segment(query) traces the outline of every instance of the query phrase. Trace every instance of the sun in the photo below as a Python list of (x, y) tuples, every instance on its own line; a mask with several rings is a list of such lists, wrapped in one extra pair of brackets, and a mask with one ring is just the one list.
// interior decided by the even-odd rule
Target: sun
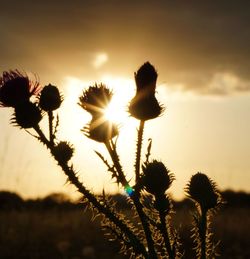
[(125, 99), (119, 99), (118, 97), (114, 97), (114, 98), (110, 103), (106, 109), (104, 111), (104, 118), (112, 122), (120, 125), (121, 124), (123, 125), (129, 122), (129, 115), (127, 111), (127, 106), (126, 108), (127, 103), (123, 100)]
[(128, 112), (128, 105), (134, 94), (133, 86), (134, 82), (131, 80), (124, 78), (115, 77), (109, 76), (105, 76), (102, 78), (102, 82), (112, 89), (114, 94), (112, 99), (108, 107), (105, 109), (104, 114), (105, 118), (115, 123), (122, 124), (130, 123), (129, 122), (130, 120)]

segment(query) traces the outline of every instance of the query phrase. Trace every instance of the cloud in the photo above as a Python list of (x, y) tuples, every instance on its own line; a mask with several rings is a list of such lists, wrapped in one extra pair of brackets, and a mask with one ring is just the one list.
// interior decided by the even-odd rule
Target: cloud
[(232, 72), (222, 71), (216, 72), (211, 70), (211, 74), (208, 74), (197, 71), (198, 72), (190, 72), (183, 75), (177, 76), (173, 79), (168, 81), (169, 86), (172, 90), (176, 90), (189, 91), (204, 95), (218, 95), (222, 96), (225, 95), (229, 95), (239, 93), (250, 92), (250, 79), (242, 77)]
[[(212, 75), (209, 79), (207, 83), (202, 83), (203, 87), (199, 87), (195, 90), (201, 94), (218, 95), (229, 95), (234, 94), (238, 92), (249, 91), (250, 89), (250, 80), (245, 80), (240, 78), (234, 74), (227, 72), (216, 72), (216, 73)], [(184, 86), (184, 90), (188, 90), (189, 88), (188, 86)]]
[[(0, 29), (1, 37), (0, 48), (1, 70), (17, 66), (37, 72), (45, 77), (52, 74), (56, 77), (63, 77), (67, 74), (71, 74), (77, 77), (96, 77), (98, 68), (105, 64), (105, 69), (111, 73), (132, 78), (135, 70), (144, 62), (148, 60), (157, 66), (161, 82), (176, 85), (183, 85), (183, 90), (195, 92), (201, 94), (228, 94), (238, 92), (244, 93), (250, 91), (250, 66), (249, 49), (250, 35), (249, 31), (250, 21), (250, 1), (235, 1), (231, 0), (209, 1), (156, 1), (143, 0), (135, 1), (130, 0), (124, 1), (94, 1), (90, 0), (80, 1), (55, 0), (33, 1), (29, 0), (23, 1), (14, 0), (3, 2), (0, 12)], [(98, 53), (101, 48), (108, 54), (109, 63), (104, 55), (96, 56), (93, 62), (93, 53)], [(90, 62), (94, 66), (89, 66)]]
[(108, 60), (108, 54), (104, 52), (102, 53), (98, 53), (96, 54), (94, 59), (92, 63), (92, 64), (94, 67), (94, 68), (98, 69), (104, 65)]
[(229, 73), (225, 72), (227, 73), (218, 73), (214, 74), (210, 81), (207, 85), (204, 90), (208, 93), (219, 95), (227, 95), (244, 89), (246, 90), (247, 88), (250, 89), (250, 81), (245, 81), (240, 79), (240, 78), (233, 74)]

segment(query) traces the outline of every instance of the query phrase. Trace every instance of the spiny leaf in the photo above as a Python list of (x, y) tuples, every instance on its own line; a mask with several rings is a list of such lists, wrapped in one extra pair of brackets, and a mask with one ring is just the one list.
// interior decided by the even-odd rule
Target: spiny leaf
[(56, 120), (56, 121), (53, 132), (54, 137), (56, 138), (56, 134), (58, 130), (59, 122), (59, 116), (57, 113)]
[(118, 174), (115, 169), (115, 167), (110, 165), (106, 159), (102, 156), (102, 154), (97, 151), (95, 151), (95, 152), (107, 167), (108, 168), (108, 172), (109, 170), (112, 174), (112, 178), (117, 178), (118, 180)]
[(152, 139), (150, 137), (148, 140), (148, 145), (147, 150), (145, 164), (144, 162), (145, 165), (149, 163), (149, 158), (151, 154), (152, 143)]

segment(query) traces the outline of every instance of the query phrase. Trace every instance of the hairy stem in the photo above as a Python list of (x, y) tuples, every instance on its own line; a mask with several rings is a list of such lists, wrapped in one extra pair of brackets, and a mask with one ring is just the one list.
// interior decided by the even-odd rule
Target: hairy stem
[(166, 213), (161, 210), (159, 210), (160, 222), (160, 229), (164, 239), (166, 249), (168, 253), (170, 259), (175, 259), (175, 256), (171, 246), (169, 235), (166, 223)]
[(112, 144), (108, 141), (107, 142), (106, 140), (105, 145), (108, 151), (116, 169), (118, 174), (118, 179), (116, 180), (121, 183), (123, 187), (129, 186), (129, 185), (128, 181), (127, 181), (121, 165), (119, 159), (119, 158), (115, 149), (111, 147), (114, 147), (114, 144), (110, 145)]
[(201, 259), (206, 259), (206, 244), (207, 228), (207, 210), (205, 209), (201, 209), (200, 227), (200, 234), (201, 250)]
[(141, 119), (139, 128), (138, 132), (137, 147), (136, 156), (135, 171), (136, 183), (138, 183), (140, 176), (140, 168), (141, 152), (142, 142), (143, 138), (143, 134), (145, 122), (146, 121), (142, 120)]
[(53, 111), (49, 110), (48, 113), (49, 127), (49, 139), (52, 144), (54, 140), (53, 129)]
[(42, 143), (46, 145), (46, 146), (57, 161), (59, 166), (60, 166), (68, 178), (68, 179), (89, 202), (101, 213), (118, 227), (119, 227), (122, 232), (126, 235), (131, 242), (130, 243), (136, 253), (143, 255), (144, 257), (149, 259), (148, 254), (144, 246), (137, 237), (119, 217), (118, 215), (117, 215), (106, 206), (101, 204), (98, 200), (90, 191), (86, 189), (82, 183), (79, 180), (73, 168), (73, 166), (68, 166), (68, 164), (64, 162), (58, 161), (55, 156), (53, 151), (54, 145), (47, 139), (38, 125), (33, 129), (37, 132)]
[(133, 201), (139, 216), (143, 227), (147, 242), (148, 246), (149, 253), (150, 259), (157, 259), (157, 255), (155, 251), (154, 244), (154, 242), (152, 238), (152, 233), (150, 229), (149, 222), (148, 224), (147, 218), (143, 210), (143, 207), (139, 199), (139, 195), (137, 190), (135, 190), (134, 194), (131, 195), (131, 197)]
[[(157, 259), (157, 255), (155, 251), (154, 244), (154, 242), (152, 238), (152, 233), (150, 229), (149, 222), (148, 224), (147, 218), (143, 210), (143, 207), (139, 199), (140, 195), (140, 194), (138, 190), (134, 190), (133, 194), (131, 195), (130, 196), (134, 204), (142, 224), (145, 235), (147, 242), (149, 253), (149, 258), (152, 259)], [(117, 180), (119, 180), (122, 184), (125, 189), (129, 184), (125, 177), (121, 164), (120, 164), (118, 155), (115, 149), (110, 144), (110, 142), (106, 142), (105, 144), (113, 162), (116, 169), (118, 173), (118, 176), (122, 178)]]

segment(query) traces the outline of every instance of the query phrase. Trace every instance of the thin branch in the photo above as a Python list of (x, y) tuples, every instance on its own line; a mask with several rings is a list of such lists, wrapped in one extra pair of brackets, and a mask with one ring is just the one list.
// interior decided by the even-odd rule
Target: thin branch
[(112, 174), (112, 178), (114, 178), (118, 179), (118, 175), (114, 166), (111, 166), (108, 162), (102, 155), (102, 154), (97, 151), (94, 152), (98, 155), (98, 156), (103, 162), (107, 167), (109, 172), (113, 173)]
[(142, 120), (141, 119), (139, 129), (138, 131), (137, 146), (136, 156), (135, 171), (136, 182), (137, 184), (140, 178), (140, 168), (141, 152), (143, 136), (144, 126), (145, 122), (146, 121)]
[(112, 160), (117, 171), (117, 177), (118, 177), (117, 181), (121, 183), (125, 189), (128, 185), (129, 187), (129, 184), (125, 177), (125, 175), (123, 171), (122, 167), (120, 163), (118, 154), (117, 153), (115, 148), (111, 148), (114, 147), (114, 143), (112, 142), (107, 141), (106, 140), (105, 145), (109, 153)]
[(54, 119), (53, 115), (53, 111), (49, 110), (48, 113), (49, 129), (49, 139), (52, 144), (54, 140), (53, 127), (53, 119)]

